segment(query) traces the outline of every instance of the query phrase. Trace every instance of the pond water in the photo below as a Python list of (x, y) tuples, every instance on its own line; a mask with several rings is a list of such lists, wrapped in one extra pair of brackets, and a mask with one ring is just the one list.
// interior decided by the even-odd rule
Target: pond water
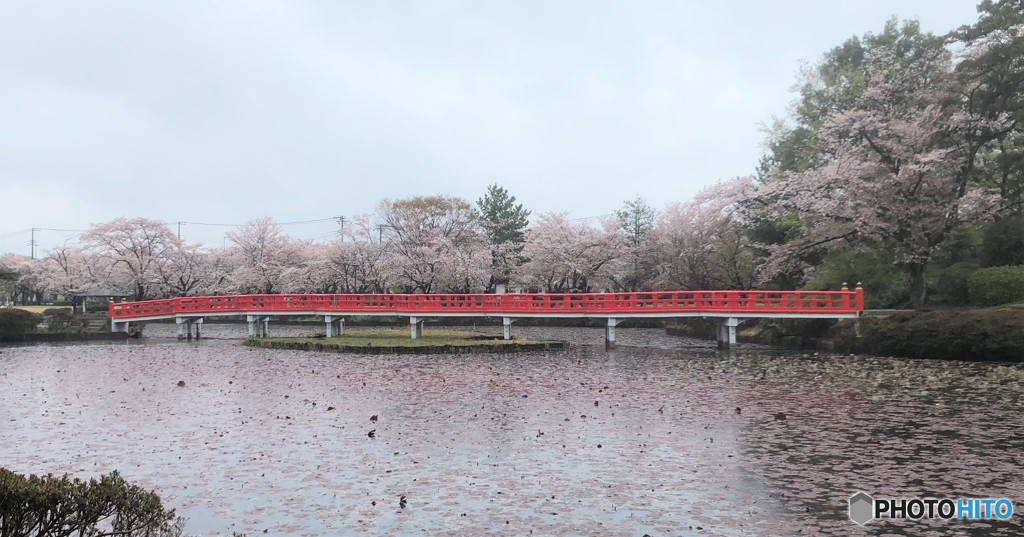
[[(189, 534), (372, 535), (1022, 535), (1024, 521), (1024, 364), (994, 364), (777, 353), (753, 347), (720, 354), (706, 342), (667, 336), (660, 330), (622, 328), (618, 349), (604, 350), (601, 329), (515, 328), (526, 337), (565, 339), (576, 345), (569, 352), (504, 355), (371, 356), (251, 349), (238, 345), (245, 325), (206, 325), (202, 342), (167, 340), (174, 326), (150, 325), (145, 338), (127, 343), (0, 347), (0, 465), (22, 473), (68, 473), (85, 478), (118, 469), (129, 481), (157, 490), (164, 502), (186, 517)], [(1006, 522), (875, 521), (861, 528), (847, 520), (847, 498), (858, 490), (889, 497), (1010, 497), (1017, 513)], [(297, 335), (315, 328), (280, 327), (274, 335)]]

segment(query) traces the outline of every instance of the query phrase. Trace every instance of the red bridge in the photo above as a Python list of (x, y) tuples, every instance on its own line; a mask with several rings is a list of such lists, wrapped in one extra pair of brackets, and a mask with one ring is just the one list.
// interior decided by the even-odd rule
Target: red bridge
[(179, 325), (179, 335), (191, 337), (193, 324), (198, 338), (203, 317), (246, 315), (249, 325), (249, 336), (266, 335), (270, 316), (323, 316), (328, 337), (343, 332), (343, 319), (348, 316), (409, 316), (412, 338), (422, 336), (423, 320), (432, 317), (502, 317), (505, 339), (511, 338), (511, 325), (516, 319), (529, 317), (572, 318), (590, 317), (607, 319), (607, 343), (614, 344), (616, 325), (631, 318), (703, 317), (720, 319), (719, 342), (726, 345), (735, 343), (736, 327), (744, 320), (755, 318), (856, 318), (863, 310), (863, 290), (858, 286), (856, 290), (826, 291), (668, 291), (622, 293), (524, 294), (289, 294), (185, 297), (137, 302), (109, 303), (112, 331), (128, 331), (130, 322), (174, 318)]

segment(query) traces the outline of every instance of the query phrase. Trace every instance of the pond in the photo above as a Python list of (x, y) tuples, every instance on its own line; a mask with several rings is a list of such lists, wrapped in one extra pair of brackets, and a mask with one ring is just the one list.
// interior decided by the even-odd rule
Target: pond
[[(567, 352), (506, 355), (370, 356), (253, 349), (238, 345), (245, 325), (206, 325), (201, 342), (180, 342), (167, 338), (174, 326), (150, 325), (145, 338), (127, 343), (0, 347), (0, 465), (21, 473), (69, 473), (87, 479), (117, 469), (131, 482), (153, 489), (186, 519), (189, 534), (353, 535), (364, 534), (415, 535), (1022, 535), (1024, 513), (1024, 365), (776, 353), (753, 346), (722, 354), (705, 342), (669, 336), (654, 329), (619, 329), (620, 347), (606, 352), (600, 329), (515, 327), (517, 335), (568, 340), (576, 346)], [(846, 518), (849, 495), (860, 490), (887, 497), (1010, 497), (1017, 511), (1011, 520), (979, 522), (887, 520), (856, 526)]]

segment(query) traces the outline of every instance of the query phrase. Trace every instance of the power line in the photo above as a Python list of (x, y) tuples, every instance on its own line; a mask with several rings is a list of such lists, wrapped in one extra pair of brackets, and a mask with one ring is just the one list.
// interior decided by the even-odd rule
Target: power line
[[(342, 217), (331, 217), (325, 218), (308, 220), (285, 222), (275, 222), (275, 224), (280, 226), (309, 224), (335, 221), (339, 218), (344, 218)], [(240, 224), (215, 223), (204, 222), (180, 221), (182, 222), (167, 222), (172, 223), (195, 225), (225, 227), (240, 227), (244, 225), (244, 223)]]
[(597, 215), (595, 216), (581, 217), (567, 220), (570, 222), (578, 222), (587, 221), (605, 218), (615, 216), (615, 213), (609, 213), (607, 214)]
[(0, 234), (0, 239), (7, 238), (26, 233), (28, 233), (32, 230), (28, 228), (25, 228), (27, 229), (7, 233), (5, 234)]

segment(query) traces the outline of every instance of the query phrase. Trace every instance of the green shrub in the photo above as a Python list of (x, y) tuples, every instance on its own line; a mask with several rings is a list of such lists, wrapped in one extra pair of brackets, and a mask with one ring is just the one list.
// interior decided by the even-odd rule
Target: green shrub
[(885, 356), (896, 356), (913, 358), (1024, 362), (1024, 340), (1020, 336), (1024, 329), (1024, 308), (1007, 306), (1000, 308), (973, 309), (902, 313), (893, 315), (864, 317), (855, 321), (840, 321), (832, 332), (835, 349), (840, 352), (854, 352)]
[(18, 337), (35, 331), (36, 327), (42, 322), (42, 317), (31, 312), (14, 308), (16, 309), (0, 309), (0, 339)]
[(985, 230), (982, 257), (986, 266), (1024, 265), (1024, 215), (1016, 215), (1011, 217), (1001, 219), (993, 223)]
[(48, 308), (41, 313), (46, 320), (50, 332), (64, 332), (68, 330), (75, 321), (73, 310), (66, 308)]
[(989, 306), (1024, 301), (1024, 265), (1016, 266), (993, 267), (978, 270), (970, 274), (967, 278), (968, 291), (970, 303), (977, 306)]
[(952, 265), (944, 270), (938, 281), (938, 290), (942, 297), (945, 304), (959, 306), (967, 305), (969, 302), (969, 294), (967, 281), (967, 277), (972, 273), (980, 269), (980, 264), (969, 262), (960, 262)]
[(88, 482), (68, 477), (20, 475), (0, 467), (0, 528), (4, 535), (62, 537), (89, 535), (118, 535), (128, 537), (178, 537), (182, 534), (184, 521), (171, 510), (165, 510), (158, 496), (135, 485), (128, 484), (116, 471)]
[(868, 251), (846, 250), (831, 254), (821, 265), (817, 267), (805, 285), (807, 289), (838, 290), (845, 281), (852, 290), (857, 282), (862, 282), (865, 292), (865, 308), (870, 309), (884, 309), (898, 307), (906, 304), (909, 300), (910, 279), (908, 271), (895, 267), (892, 256), (888, 252), (880, 251)]

